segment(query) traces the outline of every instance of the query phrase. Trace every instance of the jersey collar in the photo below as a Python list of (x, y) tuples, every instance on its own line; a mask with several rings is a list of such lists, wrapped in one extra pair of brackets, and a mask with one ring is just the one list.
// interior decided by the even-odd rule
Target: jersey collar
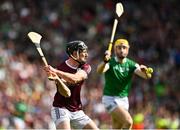
[(73, 69), (77, 69), (79, 67), (74, 67), (69, 64), (67, 60), (65, 62), (67, 66), (68, 66)]
[[(118, 62), (120, 61), (118, 59), (116, 55), (115, 57), (115, 61)], [(127, 58), (124, 58), (122, 63), (125, 63), (127, 60)]]

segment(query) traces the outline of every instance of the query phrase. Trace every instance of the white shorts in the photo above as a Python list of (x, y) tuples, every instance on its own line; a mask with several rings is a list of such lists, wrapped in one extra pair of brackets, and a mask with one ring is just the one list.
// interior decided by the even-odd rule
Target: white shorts
[(56, 126), (60, 123), (64, 121), (70, 121), (71, 128), (72, 127), (76, 129), (81, 129), (85, 127), (91, 120), (85, 113), (81, 110), (74, 112), (72, 112), (65, 108), (52, 107), (51, 110), (51, 116), (56, 125)]
[(103, 96), (102, 98), (102, 102), (109, 113), (113, 111), (117, 106), (120, 106), (127, 110), (129, 109), (129, 104), (128, 97), (123, 97), (123, 98), (116, 96)]

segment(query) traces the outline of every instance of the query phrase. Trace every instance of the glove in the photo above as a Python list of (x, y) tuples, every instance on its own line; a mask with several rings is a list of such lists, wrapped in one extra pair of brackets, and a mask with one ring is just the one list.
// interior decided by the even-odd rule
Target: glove
[(151, 78), (152, 77), (153, 69), (150, 67), (149, 66), (146, 70), (146, 74), (148, 78)]
[(153, 68), (149, 67), (146, 69), (146, 73), (148, 74), (152, 74), (153, 72)]

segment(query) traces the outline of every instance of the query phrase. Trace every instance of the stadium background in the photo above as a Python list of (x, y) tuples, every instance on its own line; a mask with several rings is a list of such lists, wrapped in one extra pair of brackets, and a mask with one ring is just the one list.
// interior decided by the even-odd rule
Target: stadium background
[[(92, 71), (83, 88), (82, 95), (82, 100), (84, 107), (84, 111), (97, 123), (100, 128), (110, 128), (110, 119), (101, 102), (103, 83), (103, 77), (96, 73), (97, 64), (102, 60), (103, 54), (107, 47), (108, 42), (110, 38), (114, 15), (114, 9), (116, 1), (104, 0), (98, 1), (92, 0), (88, 1), (80, 0), (26, 0), (22, 1), (8, 0), (1, 0), (0, 3), (0, 129), (21, 128), (26, 128), (35, 129), (42, 128), (49, 129), (54, 128), (50, 115), (50, 110), (53, 97), (55, 91), (55, 87), (53, 81), (48, 81), (45, 73), (42, 68), (42, 62), (36, 50), (27, 37), (28, 31), (36, 31), (44, 35), (41, 44), (44, 52), (49, 62), (52, 66), (56, 66), (60, 62), (67, 58), (64, 50), (66, 42), (76, 39), (80, 39), (85, 41), (89, 48), (89, 58), (88, 62), (92, 67)], [(180, 100), (179, 88), (180, 82), (180, 14), (179, 10), (180, 2), (177, 0), (141, 0), (135, 1), (128, 0), (122, 1), (125, 11), (119, 22), (116, 37), (127, 38), (131, 46), (129, 56), (138, 62), (148, 65), (154, 68), (154, 74), (152, 79), (147, 81), (141, 79), (136, 76), (133, 79), (132, 89), (130, 93), (130, 112), (133, 116), (135, 127), (142, 127), (150, 129), (155, 128), (179, 128)]]

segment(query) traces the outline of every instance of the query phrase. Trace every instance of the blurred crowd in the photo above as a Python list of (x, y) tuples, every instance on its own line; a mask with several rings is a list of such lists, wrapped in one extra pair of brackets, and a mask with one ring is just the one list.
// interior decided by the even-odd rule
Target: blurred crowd
[[(89, 48), (89, 58), (88, 62), (92, 67), (92, 71), (88, 79), (83, 86), (82, 97), (83, 109), (97, 124), (102, 129), (111, 129), (111, 120), (104, 107), (101, 102), (102, 92), (104, 81), (103, 76), (96, 73), (97, 64), (101, 61), (110, 39), (111, 32), (115, 14), (115, 7), (116, 1), (106, 0), (99, 1), (95, 0), (83, 1), (85, 0), (27, 0), (23, 1), (7, 0), (1, 0), (0, 3), (0, 130), (13, 129), (41, 129), (39, 128), (51, 129), (55, 128), (50, 115), (51, 106), (56, 88), (54, 82), (47, 79), (47, 76), (43, 70), (43, 64), (35, 48), (27, 37), (28, 31), (36, 31), (42, 34), (43, 36), (41, 45), (49, 63), (53, 66), (57, 65), (62, 61), (68, 57), (64, 51), (66, 43), (72, 40), (79, 39), (85, 41)], [(129, 57), (140, 63), (150, 66), (154, 69), (154, 73), (152, 79), (148, 80), (144, 80), (134, 76), (132, 87), (129, 98), (130, 106), (130, 112), (133, 117), (134, 123), (133, 128), (150, 129), (161, 129), (163, 128), (176, 129), (180, 128), (180, 96), (179, 92), (180, 88), (180, 24), (179, 9), (180, 2), (177, 0), (153, 0), (149, 1), (141, 0), (138, 2), (128, 0), (122, 1), (125, 11), (119, 22), (115, 38), (128, 38), (131, 47)]]

